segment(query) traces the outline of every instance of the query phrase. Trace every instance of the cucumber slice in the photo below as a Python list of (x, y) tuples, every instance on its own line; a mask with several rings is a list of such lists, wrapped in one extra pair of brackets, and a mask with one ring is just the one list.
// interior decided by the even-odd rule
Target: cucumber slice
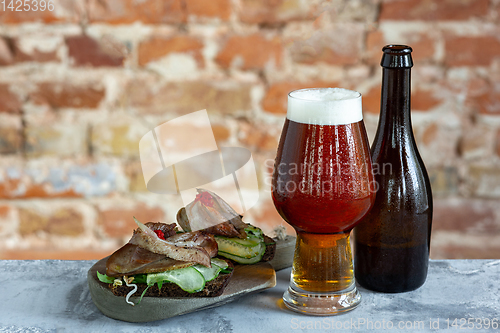
[(166, 281), (176, 283), (179, 287), (185, 291), (190, 293), (194, 293), (202, 290), (205, 286), (205, 280), (202, 274), (197, 270), (191, 266), (185, 268), (157, 273), (151, 273), (147, 275), (147, 284), (152, 285), (155, 283)]
[(211, 266), (213, 267), (209, 268), (199, 264), (192, 266), (192, 267), (202, 274), (206, 282), (210, 281), (216, 278), (221, 270), (222, 270), (222, 268), (212, 262)]
[(217, 253), (221, 256), (232, 260), (240, 264), (253, 264), (261, 261), (262, 258), (265, 251), (265, 244), (261, 243), (263, 244), (259, 244), (263, 247), (259, 254), (251, 258), (245, 258), (234, 255), (229, 253), (221, 252)]
[(258, 243), (253, 246), (247, 246), (236, 243), (233, 239), (223, 238), (216, 236), (215, 238), (218, 245), (218, 250), (219, 254), (222, 252), (235, 255), (244, 258), (252, 258), (258, 255), (262, 251), (262, 247), (263, 241)]
[(222, 236), (214, 236), (217, 238), (223, 239), (229, 241), (230, 241), (243, 246), (252, 247), (256, 246), (260, 243), (263, 242), (263, 238), (252, 237), (248, 237), (244, 239), (236, 238), (230, 238)]
[(247, 227), (244, 229), (247, 234), (250, 237), (254, 237), (263, 238), (263, 233), (261, 229), (257, 227), (247, 224)]
[(218, 258), (212, 258), (211, 261), (211, 263), (216, 265), (220, 267), (222, 269), (226, 269), (229, 265), (226, 261)]

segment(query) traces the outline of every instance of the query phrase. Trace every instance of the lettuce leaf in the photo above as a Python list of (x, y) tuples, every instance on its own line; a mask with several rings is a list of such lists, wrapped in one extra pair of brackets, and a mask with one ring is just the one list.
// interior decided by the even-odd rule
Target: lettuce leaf
[(100, 281), (104, 283), (113, 283), (115, 279), (115, 278), (107, 276), (106, 274), (101, 274), (101, 273), (97, 271), (97, 276), (99, 280)]

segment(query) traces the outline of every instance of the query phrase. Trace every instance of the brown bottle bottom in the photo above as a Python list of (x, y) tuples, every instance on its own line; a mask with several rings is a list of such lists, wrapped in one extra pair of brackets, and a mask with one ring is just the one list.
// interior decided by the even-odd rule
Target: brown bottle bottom
[(426, 279), (427, 274), (429, 253), (427, 244), (417, 246), (408, 248), (390, 248), (374, 247), (356, 243), (355, 256), (355, 275), (356, 281), (363, 287), (370, 290), (389, 293), (395, 293), (411, 291), (416, 289), (423, 285)]

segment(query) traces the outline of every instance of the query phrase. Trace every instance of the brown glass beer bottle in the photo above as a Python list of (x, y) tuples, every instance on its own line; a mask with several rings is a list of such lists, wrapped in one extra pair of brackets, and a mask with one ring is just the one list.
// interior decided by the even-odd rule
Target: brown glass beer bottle
[(371, 149), (376, 195), (375, 202), (372, 209), (355, 229), (355, 278), (360, 285), (370, 290), (395, 293), (415, 290), (424, 284), (427, 274), (429, 255), (433, 205), (430, 183), (424, 164), (417, 149), (412, 130), (410, 111), (410, 75), (413, 64), (411, 56), (412, 48), (404, 45), (389, 45), (384, 47), (382, 61), (383, 73), (380, 116), (377, 131)]

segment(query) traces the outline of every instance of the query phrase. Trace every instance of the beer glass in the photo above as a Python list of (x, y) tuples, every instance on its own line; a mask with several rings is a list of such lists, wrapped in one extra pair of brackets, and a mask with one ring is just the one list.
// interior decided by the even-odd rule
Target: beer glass
[(275, 206), (282, 218), (295, 229), (297, 236), (290, 286), (283, 296), (284, 304), (292, 310), (313, 315), (331, 315), (348, 311), (356, 307), (361, 299), (355, 285), (351, 249), (349, 239), (351, 229), (367, 214), (375, 199), (372, 168), (368, 142), (361, 109), (361, 96), (358, 92), (339, 88), (318, 88), (292, 91), (288, 96), (288, 109), (279, 144), (273, 172), (272, 195)]

